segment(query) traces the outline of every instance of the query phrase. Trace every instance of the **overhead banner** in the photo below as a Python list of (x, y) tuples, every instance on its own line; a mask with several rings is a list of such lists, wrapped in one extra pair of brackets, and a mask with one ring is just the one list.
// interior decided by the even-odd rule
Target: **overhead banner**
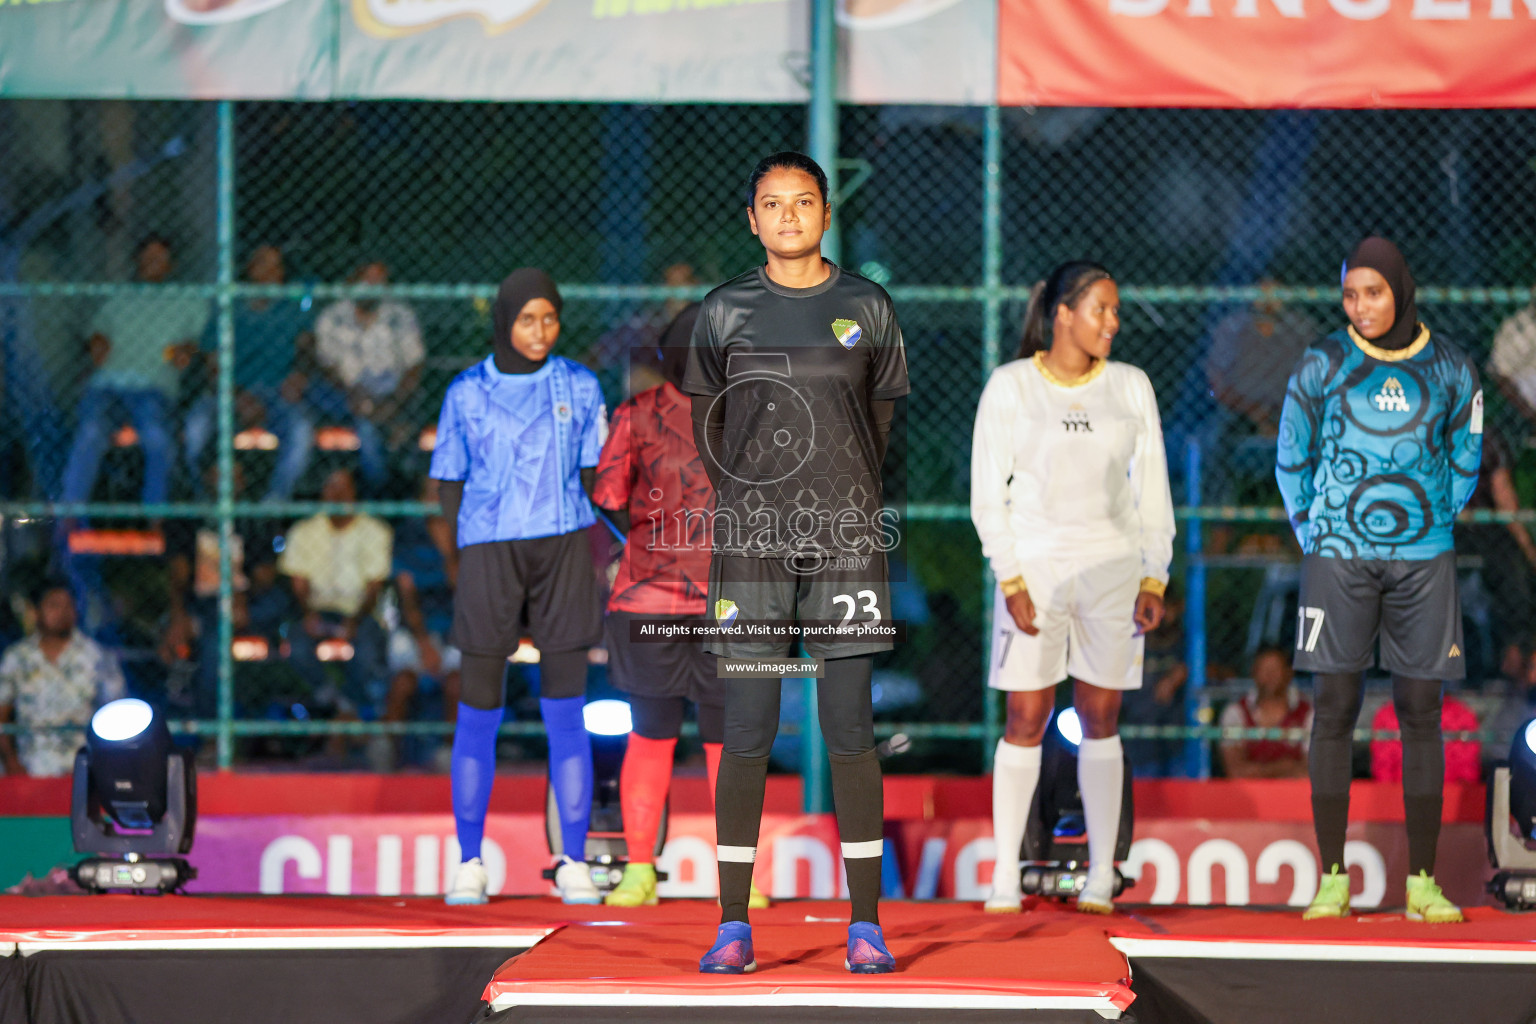
[(1363, 108), (1529, 107), (1536, 104), (1536, 0), (1000, 0), (998, 101), (1004, 105), (1259, 108), (1332, 107)]
[(323, 99), (332, 91), (335, 0), (40, 0), (19, 4), (0, 1), (0, 95), (37, 97)]
[[(810, 0), (237, 0), (0, 0), (0, 96), (244, 99), (404, 98), (446, 100), (802, 103), (808, 96)], [(853, 103), (988, 104), (996, 91), (996, 0), (840, 0), (842, 96)]]

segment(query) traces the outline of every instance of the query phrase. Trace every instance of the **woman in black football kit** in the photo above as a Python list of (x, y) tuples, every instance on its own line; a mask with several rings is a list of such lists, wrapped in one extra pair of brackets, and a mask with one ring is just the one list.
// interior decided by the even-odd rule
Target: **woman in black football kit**
[[(889, 296), (879, 286), (823, 260), (819, 245), (831, 215), (826, 175), (814, 161), (799, 153), (778, 153), (761, 161), (751, 175), (746, 196), (749, 225), (765, 246), (766, 264), (727, 282), (706, 297), (694, 331), (683, 389), (691, 395), (696, 441), (717, 493), (707, 611), (726, 631), (706, 648), (724, 659), (784, 658), (793, 652), (793, 639), (750, 633), (753, 623), (794, 622), (818, 631), (803, 636), (807, 655), (826, 660), (818, 688), (818, 712), (828, 748), (834, 801), (852, 906), (847, 965), (853, 973), (884, 973), (895, 969), (878, 924), (883, 808), (880, 769), (872, 738), (871, 655), (889, 648), (889, 591), (885, 556), (895, 529), (881, 502), (880, 468), (896, 399), (909, 391), (904, 348)], [(699, 965), (705, 973), (742, 973), (755, 968), (747, 909), (770, 751), (779, 723), (780, 678), (727, 678), (725, 739), (716, 797), (722, 923), (715, 945)]]

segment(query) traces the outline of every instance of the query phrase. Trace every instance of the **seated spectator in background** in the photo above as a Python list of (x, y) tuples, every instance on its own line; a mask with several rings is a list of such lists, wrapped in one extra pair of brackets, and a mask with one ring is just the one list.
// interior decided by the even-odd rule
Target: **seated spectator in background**
[[(1254, 685), (1250, 692), (1224, 709), (1220, 721), (1221, 728), (1278, 728), (1310, 730), (1313, 711), (1311, 703), (1301, 697), (1293, 684), (1293, 673), (1289, 651), (1268, 645), (1255, 653), (1250, 670)], [(1221, 748), (1226, 773), (1229, 778), (1302, 778), (1308, 775), (1306, 740), (1245, 739), (1223, 742)]]
[[(1485, 591), (1492, 597), (1491, 627), (1498, 654), (1498, 666), (1480, 666), (1486, 673), (1495, 668), (1515, 676), (1521, 673), (1520, 648), (1529, 642), (1532, 623), (1532, 574), (1536, 567), (1536, 546), (1524, 523), (1513, 522), (1505, 524), (1456, 523), (1455, 540), (1457, 555), (1472, 555), (1482, 559), (1480, 571)], [(1479, 479), (1466, 508), (1505, 512), (1519, 511), (1520, 505), (1512, 475), (1513, 457), (1501, 433), (1490, 426), (1484, 431)]]
[(1231, 499), (1229, 480), (1234, 471), (1247, 476), (1263, 477), (1267, 488), (1272, 470), (1278, 426), (1289, 377), (1307, 347), (1323, 333), (1312, 320), (1299, 311), (1285, 307), (1276, 296), (1277, 282), (1267, 278), (1259, 282), (1261, 296), (1251, 305), (1231, 312), (1216, 323), (1211, 333), (1205, 364), (1207, 383), (1217, 404), (1217, 412), (1202, 429), (1209, 496), (1221, 500)]
[[(1445, 778), (1446, 783), (1475, 783), (1481, 779), (1481, 745), (1475, 740), (1446, 740), (1444, 744)], [(1377, 781), (1400, 783), (1403, 777), (1402, 745), (1400, 740), (1372, 740), (1370, 746), (1371, 778)], [(1442, 732), (1476, 731), (1480, 726), (1476, 715), (1469, 707), (1450, 693), (1445, 693), (1442, 702)], [(1397, 731), (1399, 724), (1394, 702), (1388, 701), (1374, 714), (1371, 724), (1372, 731)]]
[[(33, 596), (36, 625), (33, 634), (9, 647), (0, 658), (0, 723), (13, 721), (26, 728), (72, 725), (84, 728), (97, 707), (127, 695), (124, 677), (117, 658), (77, 629), (74, 597), (67, 583), (52, 581), (43, 584)], [(80, 732), (42, 732), (20, 736), (18, 745), (10, 735), (0, 735), (0, 760), (7, 775), (57, 776), (70, 774), (84, 734)]]
[[(421, 377), (425, 352), (417, 317), (409, 307), (395, 300), (342, 299), (325, 308), (315, 324), (316, 364), (323, 379), (310, 385), (311, 402), (322, 416), (350, 422), (359, 435), (362, 476), (374, 488), (387, 478), (386, 447), (398, 447), (412, 434), (414, 425), (401, 416), (405, 403), (412, 398)], [(387, 265), (376, 261), (364, 264), (348, 279), (351, 284), (379, 286), (389, 283)]]
[(1502, 321), (1495, 335), (1486, 368), (1488, 374), (1496, 384), (1501, 395), (1515, 407), (1529, 425), (1536, 425), (1536, 300)]
[[(235, 348), (234, 368), (236, 432), (266, 426), (278, 440), (277, 462), (265, 495), (266, 500), (289, 500), (309, 463), (313, 447), (314, 425), (302, 402), (308, 380), (295, 359), (298, 352), (311, 350), (310, 317), (298, 300), (254, 298), (236, 303), (232, 311)], [(204, 394), (189, 411), (185, 429), (186, 464), (192, 480), (201, 480), (203, 454), (218, 432), (216, 378), (219, 338), (216, 319), (203, 334), (203, 346), (215, 384), (214, 393)], [(287, 281), (283, 253), (274, 245), (260, 245), (252, 253), (246, 267), (245, 279), (253, 284), (278, 285)]]
[[(392, 571), (399, 611), (399, 624), (390, 637), (389, 654), (390, 683), (384, 720), (405, 721), (416, 717), (418, 698), (428, 693), (442, 704), (443, 719), (454, 722), (457, 710), (460, 653), (446, 641), (453, 619), (453, 589), (457, 576), (458, 552), (450, 525), (440, 513), (401, 521), (395, 532)], [(438, 480), (425, 479), (420, 497), (422, 502), (436, 506), (439, 501)]]
[[(194, 662), (192, 710), (197, 718), (208, 719), (217, 715), (219, 652), (219, 626), (218, 617), (220, 533), (217, 519), (176, 519), (165, 527), (169, 617), (159, 652), (167, 665), (190, 659)], [(292, 617), (292, 599), (278, 576), (276, 542), (284, 530), (281, 520), (264, 518), (236, 519), (230, 555), (233, 590), (233, 637), (261, 636), (274, 656), (280, 644), (282, 625)], [(236, 501), (243, 497), (244, 473), (236, 464), (234, 482)], [(206, 472), (211, 481), (217, 471), (212, 467)]]
[[(161, 295), (153, 291), (111, 295), (97, 312), (88, 344), (93, 370), (77, 408), (78, 422), (62, 483), (62, 501), (89, 501), (102, 460), (116, 431), (126, 421), (132, 423), (144, 455), (143, 502), (164, 503), (167, 499), (174, 452), (172, 417), (180, 373), (190, 362), (209, 317), (208, 303), (199, 297)], [(169, 242), (153, 234), (141, 243), (136, 253), (138, 282), (149, 284), (165, 283), (175, 266)]]
[[(1182, 626), (1183, 601), (1171, 583), (1164, 597), (1164, 617), (1160, 626), (1146, 637), (1143, 661), (1143, 684), (1140, 689), (1125, 691), (1123, 696), (1121, 722), (1125, 725), (1169, 727), (1185, 725), (1186, 709), (1183, 694), (1189, 675), (1185, 660), (1185, 638)], [(1137, 777), (1162, 777), (1178, 774), (1185, 741), (1171, 738), (1124, 739), (1125, 755)]]
[[(289, 577), (300, 620), (288, 635), (291, 666), (304, 680), (318, 704), (332, 706), (345, 715), (370, 711), (383, 699), (385, 635), (374, 613), (390, 572), (393, 533), (386, 522), (366, 514), (317, 515), (294, 524), (288, 532), (277, 568)], [(352, 647), (352, 657), (343, 663), (345, 693), (336, 693), (319, 658), (319, 644), (326, 640), (343, 640)], [(324, 502), (349, 503), (357, 501), (356, 485), (350, 470), (336, 469), (327, 476), (320, 497)]]

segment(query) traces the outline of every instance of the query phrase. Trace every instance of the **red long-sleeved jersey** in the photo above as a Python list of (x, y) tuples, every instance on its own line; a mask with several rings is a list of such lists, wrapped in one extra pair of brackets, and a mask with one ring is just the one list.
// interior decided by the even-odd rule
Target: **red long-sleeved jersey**
[(710, 518), (716, 499), (693, 438), (689, 397), (668, 382), (635, 395), (616, 409), (599, 462), (593, 500), (605, 509), (627, 508), (632, 523), (608, 604), (609, 610), (658, 615), (702, 615), (705, 611), (711, 550)]

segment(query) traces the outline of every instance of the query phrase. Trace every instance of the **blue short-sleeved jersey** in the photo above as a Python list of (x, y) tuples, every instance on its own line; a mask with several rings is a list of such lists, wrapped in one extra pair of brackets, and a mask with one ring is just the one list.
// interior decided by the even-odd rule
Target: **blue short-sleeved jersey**
[(449, 386), (441, 411), (430, 473), (437, 480), (465, 482), (457, 529), (458, 546), (561, 535), (592, 525), (595, 517), (580, 481), (580, 469), (597, 466), (607, 430), (606, 410), (597, 378), (589, 369), (562, 357), (552, 356), (542, 368), (530, 374), (504, 374), (497, 370), (491, 357), (461, 372)]
[(1350, 331), (1338, 331), (1310, 347), (1291, 377), (1281, 419), (1277, 457), (1277, 480), (1303, 552), (1345, 559), (1388, 560), (1427, 560), (1452, 549), (1453, 520), (1476, 488), (1481, 455), (1483, 403), (1476, 370), (1464, 353), (1421, 328), (1417, 340), (1401, 351), (1382, 350)]

